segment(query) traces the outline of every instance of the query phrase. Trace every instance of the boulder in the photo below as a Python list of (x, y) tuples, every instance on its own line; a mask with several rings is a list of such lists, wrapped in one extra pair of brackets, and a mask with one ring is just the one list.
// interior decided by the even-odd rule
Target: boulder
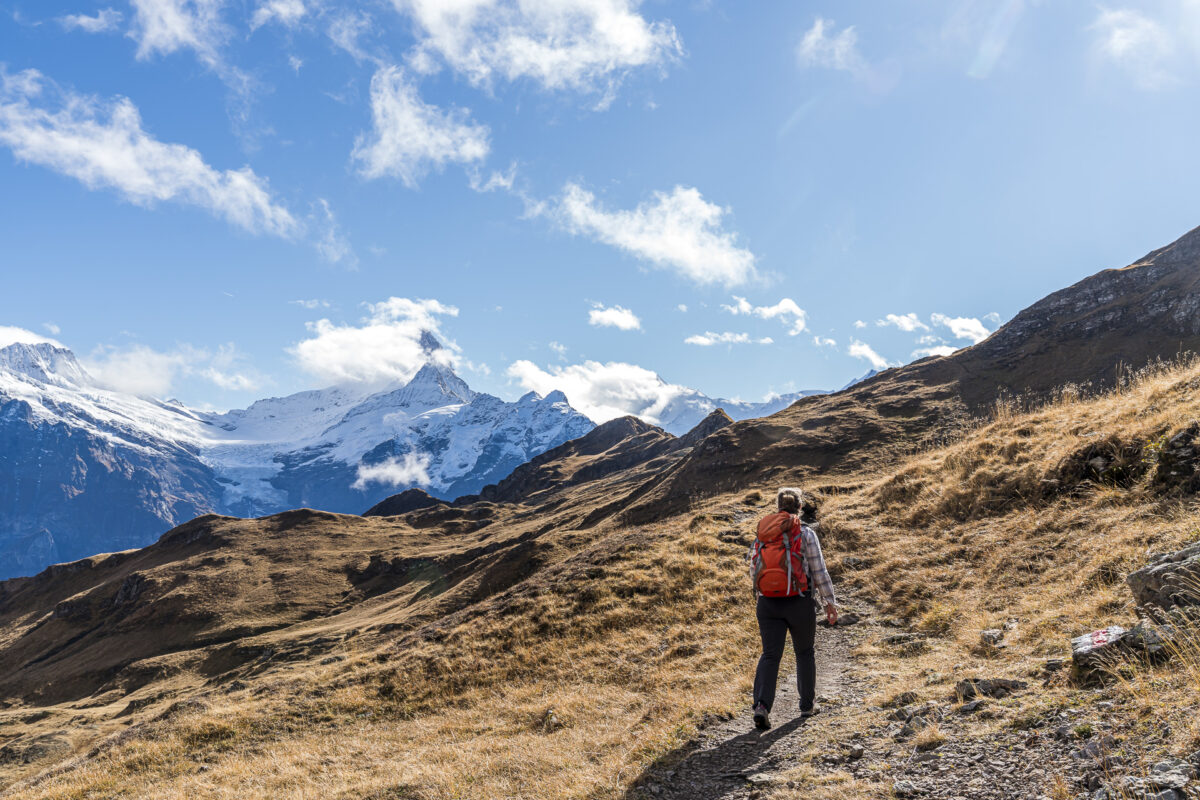
[(1160, 558), (1150, 565), (1132, 573), (1125, 579), (1138, 606), (1168, 609), (1176, 606), (1187, 608), (1200, 606), (1200, 542), (1187, 548)]
[(1175, 632), (1171, 626), (1159, 626), (1140, 622), (1130, 630), (1116, 625), (1086, 634), (1071, 640), (1072, 650), (1072, 673), (1076, 681), (1083, 683), (1101, 681), (1108, 675), (1124, 660), (1132, 656), (1138, 659), (1155, 663), (1166, 661), (1171, 656), (1170, 639)]
[(1127, 631), (1122, 626), (1114, 625), (1107, 628), (1088, 633), (1071, 640), (1073, 674), (1076, 680), (1086, 682), (1109, 670), (1125, 652), (1122, 643), (1122, 638)]

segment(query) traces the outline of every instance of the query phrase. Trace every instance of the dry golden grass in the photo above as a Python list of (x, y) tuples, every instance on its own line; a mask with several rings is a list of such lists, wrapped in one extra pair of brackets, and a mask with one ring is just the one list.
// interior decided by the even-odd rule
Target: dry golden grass
[(618, 531), (542, 577), (492, 601), (486, 613), (457, 614), (434, 642), (416, 636), (323, 668), (287, 670), (253, 688), (205, 698), (205, 706), (150, 725), (137, 736), (76, 767), (21, 791), (22, 798), (168, 798), (231, 797), (594, 798), (619, 796), (652, 760), (686, 741), (703, 711), (738, 707), (747, 691), (756, 638), (740, 547), (720, 543), (711, 520), (688, 530), (686, 526)]
[[(1129, 624), (1135, 613), (1124, 576), (1145, 564), (1151, 553), (1170, 551), (1200, 539), (1200, 505), (1194, 496), (1172, 493), (1153, 483), (1155, 459), (1161, 442), (1200, 418), (1200, 363), (1160, 365), (1124, 381), (1118, 390), (1090, 398), (1070, 387), (1042, 406), (1024, 409), (1011, 401), (999, 405), (996, 414), (951, 444), (914, 455), (892, 473), (877, 478), (859, 491), (828, 497), (822, 507), (825, 551), (833, 563), (850, 554), (869, 564), (848, 574), (883, 610), (929, 636), (927, 652), (906, 656), (878, 643), (866, 643), (857, 650), (891, 677), (880, 690), (881, 696), (924, 684), (943, 696), (953, 681), (970, 675), (1032, 677), (1047, 657), (1069, 655), (1068, 638), (1114, 623)], [(1196, 697), (1199, 659), (1195, 649), (1177, 655), (1166, 668), (1130, 670), (1121, 694), (1147, 717), (1175, 726), (1171, 747), (1181, 753), (1199, 746), (1197, 724), (1187, 711)], [(981, 646), (980, 632), (1008, 624), (1012, 627), (1000, 649)], [(1099, 474), (1086, 473), (1086, 461), (1099, 451), (1111, 458), (1112, 467)], [(1041, 695), (1050, 706), (1060, 701), (1053, 687)], [(1000, 710), (996, 724), (1012, 724), (1012, 715)]]

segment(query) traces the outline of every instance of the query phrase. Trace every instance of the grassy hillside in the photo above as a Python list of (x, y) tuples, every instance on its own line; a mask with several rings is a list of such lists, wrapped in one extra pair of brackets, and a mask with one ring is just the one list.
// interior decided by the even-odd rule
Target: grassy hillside
[[(0, 714), (9, 753), (28, 753), (32, 740), (46, 743), (43, 756), (0, 758), (12, 795), (27, 798), (143, 797), (620, 798), (653, 761), (683, 744), (710, 715), (743, 709), (758, 641), (742, 556), (753, 518), (769, 504), (771, 486), (761, 494), (718, 495), (700, 509), (643, 526), (623, 526), (610, 519), (583, 531), (567, 525), (612, 496), (596, 487), (576, 488), (556, 506), (565, 523), (548, 527), (518, 507), (495, 506), (490, 525), (470, 534), (414, 528), (402, 518), (375, 519), (371, 535), (386, 538), (391, 525), (407, 543), (450, 552), (468, 535), (485, 551), (489, 543), (528, 541), (542, 554), (528, 576), (515, 575), (496, 592), (462, 582), (427, 596), (451, 613), (411, 615), (415, 586), (408, 584), (280, 626), (259, 657), (215, 670), (212, 649), (151, 676), (131, 699), (100, 686), (94, 695), (11, 702)], [(855, 655), (874, 679), (867, 702), (830, 718), (812, 739), (813, 755), (838, 745), (827, 738), (872, 735), (866, 706), (916, 686), (923, 697), (944, 697), (958, 678), (974, 675), (1030, 677), (1048, 657), (1065, 655), (1068, 637), (1133, 616), (1123, 577), (1149, 556), (1200, 539), (1196, 497), (1157, 474), (1155, 457), (1163, 440), (1200, 417), (1200, 365), (1189, 362), (1144, 371), (1103, 396), (1088, 398), (1069, 388), (1036, 409), (1005, 401), (951, 442), (923, 448), (891, 467), (825, 477), (818, 491), (826, 551), (843, 592), (851, 587), (897, 624), (930, 636), (923, 652), (907, 654), (882, 642), (887, 626), (868, 626)], [(1138, 745), (1149, 754), (1200, 748), (1200, 722), (1187, 710), (1198, 689), (1195, 672), (1177, 665), (1136, 675), (1114, 690), (1133, 724), (1168, 721), (1172, 735)], [(291, 532), (292, 568), (332, 577), (348, 551), (310, 546), (314, 535), (328, 544), (329, 523), (354, 533), (353, 517)], [(1078, 701), (1060, 676), (1038, 696), (1037, 705), (999, 706), (978, 736), (1044, 711)], [(801, 777), (853, 797), (888, 793), (887, 770), (870, 779), (810, 771)], [(981, 649), (978, 632), (1014, 621), (1015, 629), (1003, 650)], [(286, 646), (317, 630), (329, 639), (319, 652)], [(264, 523), (223, 521), (227, 529)], [(211, 591), (237, 591), (215, 582)]]

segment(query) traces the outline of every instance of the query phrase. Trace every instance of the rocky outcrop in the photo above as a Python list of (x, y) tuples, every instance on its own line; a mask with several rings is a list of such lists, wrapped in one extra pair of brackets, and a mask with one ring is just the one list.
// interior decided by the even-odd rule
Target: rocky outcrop
[(1151, 564), (1128, 575), (1126, 581), (1138, 605), (1144, 607), (1152, 607), (1165, 610), (1175, 607), (1200, 607), (1200, 543), (1190, 547), (1162, 557)]

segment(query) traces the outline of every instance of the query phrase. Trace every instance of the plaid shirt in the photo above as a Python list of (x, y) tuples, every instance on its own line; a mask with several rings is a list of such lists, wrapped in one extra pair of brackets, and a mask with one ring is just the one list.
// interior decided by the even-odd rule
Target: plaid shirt
[[(816, 532), (810, 526), (801, 524), (801, 551), (803, 567), (806, 574), (809, 590), (819, 611), (826, 606), (837, 607), (832, 581), (827, 569)], [(750, 571), (753, 580), (752, 545), (747, 557), (751, 562)], [(812, 591), (814, 585), (817, 591)]]

